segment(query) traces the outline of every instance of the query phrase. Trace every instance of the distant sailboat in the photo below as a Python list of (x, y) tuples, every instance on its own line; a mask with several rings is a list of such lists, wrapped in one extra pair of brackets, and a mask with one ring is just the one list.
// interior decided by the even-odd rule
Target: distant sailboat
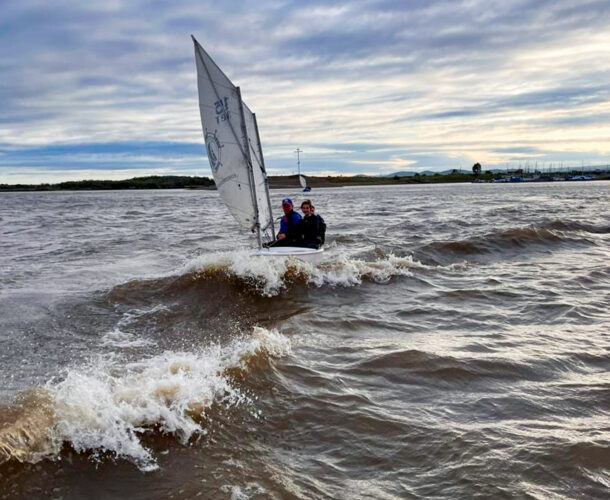
[(303, 189), (303, 192), (309, 192), (311, 191), (311, 187), (307, 186), (307, 183), (305, 177), (301, 175), (299, 175), (299, 180), (300, 184)]
[(300, 153), (303, 151), (298, 148), (294, 151), (298, 154), (297, 155), (298, 177), (300, 184), (303, 189), (303, 192), (310, 192), (312, 188), (307, 186), (307, 182), (305, 178), (300, 172)]
[(271, 256), (295, 256), (305, 260), (312, 260), (324, 250), (295, 247), (264, 248), (263, 244), (274, 240), (275, 229), (269, 192), (269, 181), (266, 173), (256, 117), (242, 100), (239, 87), (235, 86), (216, 64), (194, 37), (192, 37), (194, 43), (198, 85), (199, 105), (203, 132), (209, 161), (216, 185), (221, 198), (241, 227), (256, 233), (259, 250), (252, 254)]

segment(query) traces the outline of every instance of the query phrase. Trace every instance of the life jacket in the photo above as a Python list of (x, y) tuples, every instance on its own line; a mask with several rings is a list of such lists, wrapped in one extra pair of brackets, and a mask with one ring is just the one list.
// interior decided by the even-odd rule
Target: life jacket
[(297, 226), (301, 219), (300, 215), (293, 211), (292, 211), (282, 217), (282, 222), (280, 226), (280, 233), (286, 234), (287, 238), (291, 240), (296, 239), (297, 231)]

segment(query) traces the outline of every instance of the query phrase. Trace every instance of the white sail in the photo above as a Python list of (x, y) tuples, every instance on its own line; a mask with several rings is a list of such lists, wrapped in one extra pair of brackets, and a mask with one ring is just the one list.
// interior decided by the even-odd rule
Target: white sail
[(268, 180), (265, 169), (260, 140), (258, 136), (258, 128), (256, 122), (256, 117), (245, 104), (243, 104), (248, 143), (250, 150), (250, 156), (252, 164), (252, 168), (259, 219), (261, 231), (265, 239), (270, 241), (274, 239), (273, 219), (271, 207), (269, 203)]
[(255, 117), (242, 101), (240, 92), (193, 37), (197, 70), (200, 114), (208, 157), (216, 185), (221, 197), (231, 213), (243, 228), (251, 230), (260, 230), (259, 240), (273, 240), (273, 229), (271, 208), (269, 202), (267, 181)]
[(299, 181), (302, 188), (306, 188), (307, 186), (306, 180), (303, 175), (299, 175)]

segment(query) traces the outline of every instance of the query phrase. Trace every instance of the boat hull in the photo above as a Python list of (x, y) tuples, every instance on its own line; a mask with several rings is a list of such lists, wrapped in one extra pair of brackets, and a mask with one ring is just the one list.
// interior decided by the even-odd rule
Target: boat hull
[(255, 256), (259, 256), (271, 258), (285, 257), (297, 258), (304, 261), (311, 262), (319, 262), (322, 258), (324, 250), (323, 248), (317, 249), (298, 247), (272, 247), (270, 248), (263, 248), (251, 251), (250, 255)]

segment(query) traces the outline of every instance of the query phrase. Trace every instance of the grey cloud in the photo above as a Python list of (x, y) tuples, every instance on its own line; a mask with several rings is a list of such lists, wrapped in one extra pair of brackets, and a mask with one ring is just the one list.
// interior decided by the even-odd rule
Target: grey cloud
[(416, 119), (442, 119), (446, 118), (467, 117), (479, 115), (485, 112), (481, 109), (460, 109), (462, 110), (449, 111), (438, 113), (432, 113), (424, 115), (419, 115)]
[[(557, 88), (544, 91), (528, 92), (505, 98), (501, 98), (495, 101), (483, 100), (476, 106), (467, 107), (436, 113), (418, 114), (400, 118), (395, 120), (396, 123), (414, 121), (419, 122), (429, 120), (440, 120), (448, 118), (465, 118), (473, 116), (492, 115), (518, 109), (555, 109), (560, 108), (565, 110), (578, 107), (582, 105), (607, 102), (610, 98), (610, 88), (606, 86), (596, 86), (588, 88)], [(546, 119), (534, 119), (535, 122), (548, 125), (575, 124), (605, 123), (604, 118), (596, 116), (584, 116), (580, 118), (573, 116), (566, 118), (562, 117), (551, 120)]]
[(571, 107), (577, 105), (595, 103), (608, 101), (610, 97), (610, 86), (596, 86), (587, 88), (560, 88), (542, 91), (525, 93), (505, 99), (496, 104), (496, 109), (501, 108), (517, 108), (532, 107), (536, 108), (561, 106), (564, 107)]
[[(419, 2), (415, 3), (396, 2), (368, 3), (368, 10), (362, 11), (351, 9), (333, 30), (319, 32), (315, 28), (303, 36), (288, 40), (279, 50), (282, 54), (303, 53), (319, 56), (322, 64), (320, 71), (331, 71), (333, 62), (346, 58), (409, 54), (415, 59), (410, 69), (401, 67), (400, 71), (416, 70), (419, 66), (446, 65), (449, 57), (464, 68), (479, 68), (483, 71), (491, 69), (489, 65), (499, 66), (504, 63), (506, 51), (513, 52), (521, 48), (549, 42), (554, 39), (561, 39), (570, 30), (583, 28), (582, 23), (586, 21), (587, 30), (605, 29), (608, 21), (608, 8), (601, 2), (594, 3), (593, 10), (597, 15), (592, 15), (588, 5), (574, 7), (573, 2), (530, 1), (526, 2), (460, 2), (433, 3)], [(357, 69), (354, 73), (362, 73), (368, 69)], [(365, 22), (373, 17), (378, 22)]]
[[(176, 127), (171, 133), (182, 138), (183, 131), (177, 123), (191, 120), (193, 132), (197, 126), (195, 78), (190, 33), (195, 34), (233, 79), (296, 86), (303, 82), (317, 83), (326, 79), (344, 82), (379, 81), (387, 77), (416, 79), (423, 71), (431, 81), (425, 81), (429, 89), (465, 74), (480, 75), (481, 83), (503, 69), (513, 54), (533, 51), (552, 42), (559, 43), (570, 34), (594, 35), (608, 30), (610, 22), (610, 1), (573, 2), (568, 0), (416, 1), (392, 0), (328, 1), (267, 0), (232, 1), (223, 3), (195, 0), (183, 2), (145, 1), (90, 5), (74, 0), (62, 0), (48, 4), (26, 0), (4, 2), (0, 22), (0, 101), (3, 128), (24, 131), (29, 123), (43, 128), (46, 123), (77, 130), (81, 120), (87, 120), (87, 129), (105, 138), (107, 131), (121, 136), (120, 126), (147, 140), (134, 124), (153, 113), (160, 108), (168, 109), (167, 127)], [(426, 113), (409, 113), (408, 104), (426, 98), (426, 90), (405, 88), (383, 89), (366, 97), (355, 96), (346, 102), (353, 107), (393, 103), (406, 109), (401, 116), (384, 124), (432, 120), (439, 122), (456, 118), (482, 118), (514, 109), (547, 109), (558, 107), (568, 110), (607, 101), (609, 76), (603, 69), (583, 68), (552, 83), (554, 88), (509, 97), (481, 95), (456, 95), (444, 110), (433, 109)], [(328, 127), (330, 137), (339, 122), (323, 117), (316, 125)], [(577, 126), (577, 117), (558, 119), (554, 124)], [(58, 132), (47, 140), (57, 143), (70, 138)], [(581, 117), (581, 124), (593, 123), (594, 117)], [(429, 154), (430, 158), (450, 160), (442, 155)], [(265, 92), (265, 87), (244, 90)], [(184, 108), (193, 110), (187, 117)]]
[(576, 115), (558, 117), (550, 119), (540, 120), (541, 124), (548, 127), (571, 127), (594, 126), (602, 126), (610, 123), (610, 113), (606, 112), (607, 113), (600, 113)]
[(541, 152), (539, 148), (533, 147), (521, 146), (516, 147), (511, 147), (495, 148), (494, 151), (498, 153), (514, 153), (529, 154), (533, 155)]

